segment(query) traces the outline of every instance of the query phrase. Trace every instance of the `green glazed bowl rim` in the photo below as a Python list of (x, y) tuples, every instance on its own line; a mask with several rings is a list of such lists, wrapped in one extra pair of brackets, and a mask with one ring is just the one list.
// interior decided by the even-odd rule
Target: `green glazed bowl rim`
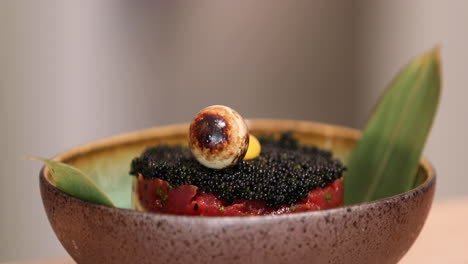
[[(207, 217), (166, 214), (159, 214), (148, 212), (144, 212), (131, 209), (112, 207), (91, 203), (72, 196), (56, 188), (49, 180), (50, 175), (47, 167), (43, 166), (40, 172), (40, 181), (50, 186), (68, 198), (86, 207), (94, 207), (103, 210), (119, 211), (148, 217), (174, 219), (184, 219), (192, 221), (213, 222), (237, 223), (238, 221), (247, 222), (271, 220), (279, 220), (287, 218), (299, 218), (306, 215), (311, 216), (323, 217), (324, 214), (333, 214), (339, 212), (350, 212), (356, 210), (366, 210), (364, 209), (378, 204), (391, 203), (397, 203), (411, 198), (415, 193), (429, 189), (436, 183), (436, 173), (434, 168), (430, 162), (426, 159), (422, 158), (418, 166), (425, 171), (426, 177), (423, 182), (408, 191), (381, 199), (329, 209), (306, 212), (301, 212), (290, 214), (255, 216), (251, 217), (237, 216), (224, 217), (222, 216), (211, 216)], [(176, 131), (180, 134), (180, 131), (187, 130), (189, 125), (188, 123), (175, 124), (155, 127), (125, 133), (99, 139), (70, 149), (54, 157), (53, 160), (66, 163), (74, 160), (93, 152), (101, 151), (151, 140), (155, 137), (155, 133), (166, 134)], [(286, 129), (293, 126), (297, 129), (306, 133), (319, 131), (319, 135), (336, 137), (354, 141), (358, 140), (361, 135), (360, 131), (352, 128), (310, 121), (283, 119), (250, 119), (246, 121), (249, 127), (264, 128), (265, 131), (270, 124), (275, 123), (275, 130), (282, 128)]]

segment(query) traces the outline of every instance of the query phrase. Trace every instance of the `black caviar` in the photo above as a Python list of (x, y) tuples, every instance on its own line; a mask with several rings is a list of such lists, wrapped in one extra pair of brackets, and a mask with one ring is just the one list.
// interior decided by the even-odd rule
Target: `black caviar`
[(192, 155), (188, 147), (161, 145), (147, 149), (143, 154), (132, 161), (130, 174), (135, 175), (141, 174), (146, 179), (159, 178), (168, 182), (173, 188), (186, 184), (196, 185), (203, 192), (219, 194), (219, 198), (232, 202), (236, 200), (261, 200), (266, 202), (266, 206), (277, 208), (282, 205), (289, 205), (297, 202), (301, 199), (307, 197), (309, 191), (318, 187), (322, 188), (341, 177), (345, 168), (339, 160), (333, 158), (330, 152), (311, 146), (300, 146), (290, 131), (286, 132), (277, 139), (270, 137), (259, 138), (262, 148), (260, 156), (252, 160), (242, 161), (235, 166), (220, 170), (209, 169), (200, 164)]

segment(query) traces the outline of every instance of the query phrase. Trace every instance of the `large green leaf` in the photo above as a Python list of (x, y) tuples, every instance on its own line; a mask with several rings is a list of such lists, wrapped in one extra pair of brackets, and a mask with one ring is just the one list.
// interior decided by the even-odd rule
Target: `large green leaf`
[(41, 160), (47, 165), (52, 177), (52, 183), (59, 189), (66, 193), (83, 200), (98, 204), (110, 206), (114, 207), (113, 203), (107, 195), (94, 182), (90, 177), (78, 169), (66, 164), (41, 158), (31, 157), (31, 159)]
[(367, 123), (362, 136), (351, 156), (348, 166), (348, 172), (345, 178), (345, 204), (351, 204), (374, 200), (387, 197), (410, 190), (414, 184), (418, 165), (427, 137), (431, 128), (438, 104), (440, 91), (440, 65), (438, 49), (434, 49), (409, 63), (397, 76), (385, 92)]

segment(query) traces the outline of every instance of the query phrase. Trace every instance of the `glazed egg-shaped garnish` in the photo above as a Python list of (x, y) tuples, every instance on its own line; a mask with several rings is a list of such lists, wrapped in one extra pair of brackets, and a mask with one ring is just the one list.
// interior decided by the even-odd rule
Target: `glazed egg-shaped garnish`
[(201, 110), (195, 117), (190, 124), (189, 137), (189, 146), (194, 156), (200, 163), (209, 168), (216, 169), (222, 169), (236, 164), (243, 159), (249, 146), (249, 133), (244, 119), (234, 110), (226, 106), (218, 105), (213, 105)]

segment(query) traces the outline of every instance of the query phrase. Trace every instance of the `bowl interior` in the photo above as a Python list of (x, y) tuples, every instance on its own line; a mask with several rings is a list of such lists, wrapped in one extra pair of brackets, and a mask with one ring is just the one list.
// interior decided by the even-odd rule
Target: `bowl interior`
[[(147, 147), (159, 144), (187, 144), (188, 124), (179, 124), (133, 132), (108, 138), (75, 148), (55, 158), (55, 160), (65, 162), (80, 169), (89, 175), (110, 197), (116, 206), (122, 208), (131, 208), (132, 178), (129, 174), (131, 160), (141, 154)], [(353, 129), (305, 121), (277, 120), (247, 120), (251, 134), (257, 135), (277, 135), (288, 130), (292, 130), (301, 143), (313, 145), (332, 151), (334, 156), (346, 164), (356, 142), (360, 135), (359, 131)], [(418, 171), (414, 187), (418, 186), (427, 180), (431, 170), (427, 162), (423, 160)], [(50, 179), (50, 175), (46, 169), (45, 174), (47, 179)]]

